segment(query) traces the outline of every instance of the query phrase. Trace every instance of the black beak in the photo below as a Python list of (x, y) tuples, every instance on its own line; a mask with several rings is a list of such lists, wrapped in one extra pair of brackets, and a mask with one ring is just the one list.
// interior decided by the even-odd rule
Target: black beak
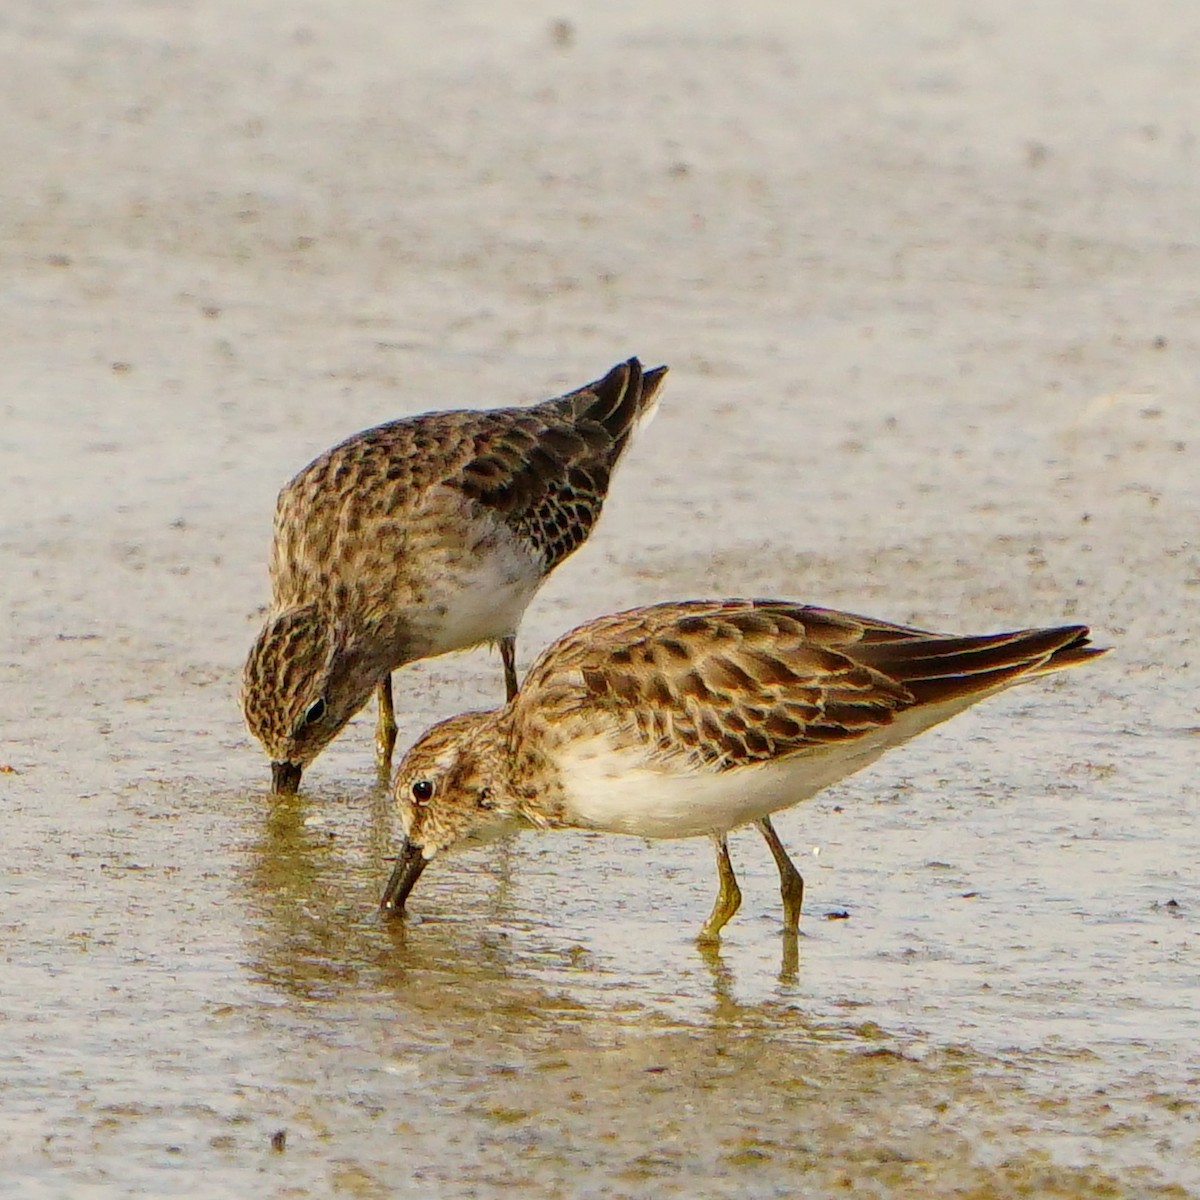
[(385, 916), (399, 915), (403, 910), (407, 898), (427, 864), (421, 847), (407, 840), (397, 857), (395, 866), (384, 893), (381, 903), (381, 909)]
[(271, 764), (272, 776), (271, 793), (278, 795), (292, 795), (297, 793), (303, 769), (300, 764), (284, 761), (273, 761)]

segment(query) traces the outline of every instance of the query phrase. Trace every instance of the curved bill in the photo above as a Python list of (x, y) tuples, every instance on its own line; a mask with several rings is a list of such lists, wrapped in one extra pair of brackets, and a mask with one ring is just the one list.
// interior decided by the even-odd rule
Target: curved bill
[(422, 847), (406, 840), (401, 850), (381, 901), (381, 910), (386, 915), (398, 915), (402, 912), (407, 898), (429, 861), (424, 857)]
[(303, 768), (301, 764), (284, 761), (273, 761), (271, 765), (272, 777), (271, 794), (295, 794), (298, 790)]

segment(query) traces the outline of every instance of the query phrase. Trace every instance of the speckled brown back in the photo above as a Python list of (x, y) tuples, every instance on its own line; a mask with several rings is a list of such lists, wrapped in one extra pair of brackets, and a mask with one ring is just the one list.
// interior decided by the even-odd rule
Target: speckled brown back
[(620, 727), (662, 761), (683, 758), (695, 769), (723, 770), (777, 758), (860, 737), (893, 722), (905, 710), (985, 695), (1018, 677), (1058, 669), (1102, 653), (1087, 646), (1087, 629), (1077, 626), (970, 637), (947, 636), (776, 600), (667, 603), (602, 618), (559, 639), (532, 667), (514, 705), (524, 720), (541, 726), (540, 736), (570, 738), (572, 726)]
[[(636, 358), (615, 367), (605, 377), (563, 397), (526, 408), (436, 412), (387, 423), (355, 435), (320, 456), (283, 488), (277, 503), (272, 577), (278, 605), (320, 600), (342, 609), (355, 605), (353, 577), (384, 580), (386, 563), (398, 564), (408, 554), (414, 526), (437, 488), (453, 489), (463, 504), (438, 503), (435, 536), (451, 546), (471, 543), (472, 535), (463, 528), (472, 512), (495, 515), (526, 543), (544, 575), (585, 541), (599, 515), (613, 470), (636, 423), (650, 409), (667, 368), (644, 372)], [(406, 578), (400, 584), (415, 592), (420, 581)]]

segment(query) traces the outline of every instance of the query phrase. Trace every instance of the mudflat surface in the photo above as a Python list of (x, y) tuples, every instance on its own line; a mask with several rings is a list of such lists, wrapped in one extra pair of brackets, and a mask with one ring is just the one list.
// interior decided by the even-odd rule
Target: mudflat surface
[[(62, 3), (9, 3), (0, 14), (0, 795), (0, 1194), (19, 1196), (724, 1196), (1187, 1196), (1200, 1194), (1200, 836), (1196, 821), (1200, 710), (1200, 284), (1200, 14), (1191, 0), (1077, 4), (953, 0), (901, 5), (425, 3)], [(521, 663), (571, 624), (631, 604), (697, 595), (772, 594), (969, 632), (1082, 619), (1113, 652), (1097, 665), (989, 701), (778, 821), (809, 883), (799, 962), (782, 958), (774, 867), (753, 833), (733, 842), (746, 900), (717, 956), (692, 944), (716, 884), (708, 846), (567, 835), (519, 840), (429, 871), (399, 926), (374, 915), (396, 833), (373, 776), (369, 711), (315, 764), (300, 799), (272, 805), (265, 761), (240, 726), (236, 676), (260, 618), (272, 497), (288, 476), (333, 441), (380, 420), (432, 408), (536, 400), (581, 383), (630, 353), (673, 368), (659, 417), (628, 455), (599, 531), (539, 595), (522, 628)], [(439, 716), (500, 698), (499, 660), (483, 651), (415, 666), (396, 680), (402, 744)]]

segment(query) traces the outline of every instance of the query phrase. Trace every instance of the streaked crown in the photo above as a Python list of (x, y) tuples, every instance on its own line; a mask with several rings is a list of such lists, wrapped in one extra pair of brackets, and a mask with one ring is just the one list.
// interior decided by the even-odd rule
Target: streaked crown
[(243, 670), (241, 702), (247, 726), (273, 761), (307, 765), (335, 735), (369, 696), (370, 682), (357, 697), (347, 696), (343, 638), (336, 623), (314, 603), (282, 611), (268, 619), (250, 651)]

